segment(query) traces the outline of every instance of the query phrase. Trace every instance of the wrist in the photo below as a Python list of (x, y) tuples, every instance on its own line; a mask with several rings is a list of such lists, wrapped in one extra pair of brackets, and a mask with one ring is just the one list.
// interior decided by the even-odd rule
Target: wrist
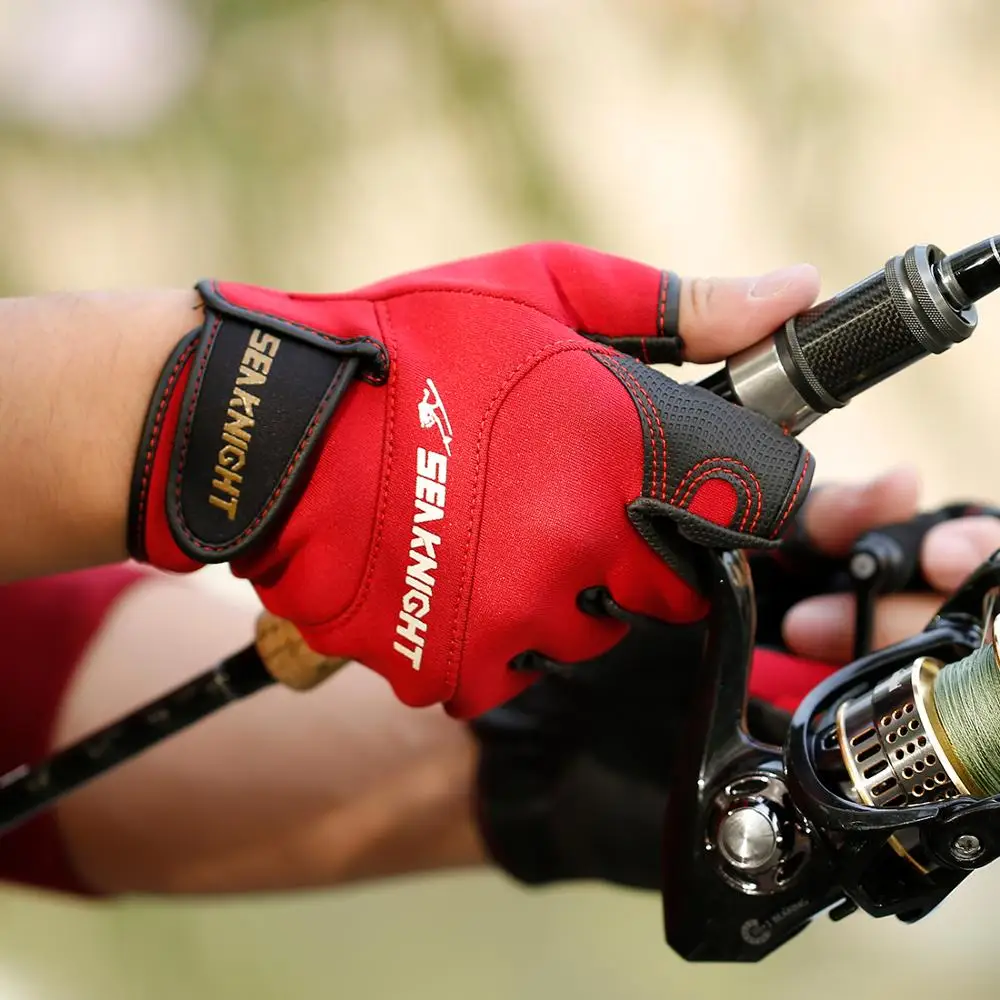
[[(87, 293), (5, 301), (0, 309), (5, 351), (5, 391), (0, 393), (0, 421), (4, 428), (4, 447), (0, 452), (0, 480), (17, 486), (3, 542), (2, 580), (49, 575), (126, 559), (126, 530), (129, 483), (146, 407), (164, 359), (186, 330), (201, 323), (200, 300), (193, 290), (156, 290), (131, 293)], [(8, 386), (33, 387), (29, 405), (19, 405), (16, 393), (6, 391)], [(67, 335), (76, 339), (72, 350), (66, 345)]]

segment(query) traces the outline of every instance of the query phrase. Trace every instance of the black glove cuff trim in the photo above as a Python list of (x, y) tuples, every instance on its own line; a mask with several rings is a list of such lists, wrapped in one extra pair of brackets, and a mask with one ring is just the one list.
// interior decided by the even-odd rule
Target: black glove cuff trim
[(149, 499), (148, 495), (153, 461), (159, 442), (159, 437), (163, 421), (177, 385), (180, 375), (191, 356), (197, 348), (201, 330), (197, 328), (188, 333), (178, 344), (165, 363), (149, 406), (131, 482), (127, 531), (127, 550), (132, 558), (141, 562), (148, 561), (145, 543), (145, 525)]

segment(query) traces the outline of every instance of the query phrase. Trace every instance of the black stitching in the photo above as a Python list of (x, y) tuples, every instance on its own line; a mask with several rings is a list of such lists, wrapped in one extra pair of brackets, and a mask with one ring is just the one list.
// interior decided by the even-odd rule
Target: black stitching
[(376, 366), (377, 372), (364, 371), (359, 377), (373, 385), (383, 385), (388, 378), (389, 360), (388, 352), (384, 344), (375, 338), (367, 335), (350, 338), (339, 338), (280, 316), (264, 311), (247, 309), (228, 300), (218, 287), (218, 281), (200, 281), (196, 287), (200, 294), (219, 311), (247, 320), (258, 320), (262, 318), (269, 320), (279, 332), (305, 334), (307, 341), (316, 338), (336, 348), (348, 348), (356, 346), (366, 346), (374, 349), (356, 352), (363, 357), (367, 355)]

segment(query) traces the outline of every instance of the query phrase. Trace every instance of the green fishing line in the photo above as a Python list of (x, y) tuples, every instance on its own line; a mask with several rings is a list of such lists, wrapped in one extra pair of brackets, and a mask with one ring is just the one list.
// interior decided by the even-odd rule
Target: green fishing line
[(992, 644), (977, 649), (969, 656), (944, 668), (937, 677), (934, 689), (934, 700), (942, 726), (955, 751), (959, 761), (977, 787), (968, 791), (989, 797), (1000, 793), (1000, 671)]

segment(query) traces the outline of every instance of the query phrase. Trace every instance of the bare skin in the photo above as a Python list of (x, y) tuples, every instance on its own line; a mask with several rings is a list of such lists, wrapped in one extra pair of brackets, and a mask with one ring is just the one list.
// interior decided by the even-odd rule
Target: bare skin
[(187, 331), (201, 324), (201, 303), (194, 291), (153, 291), (149, 292), (68, 294), (0, 301), (0, 482), (11, 485), (0, 530), (0, 583), (125, 560), (125, 528), (130, 479), (146, 411), (165, 358)]

